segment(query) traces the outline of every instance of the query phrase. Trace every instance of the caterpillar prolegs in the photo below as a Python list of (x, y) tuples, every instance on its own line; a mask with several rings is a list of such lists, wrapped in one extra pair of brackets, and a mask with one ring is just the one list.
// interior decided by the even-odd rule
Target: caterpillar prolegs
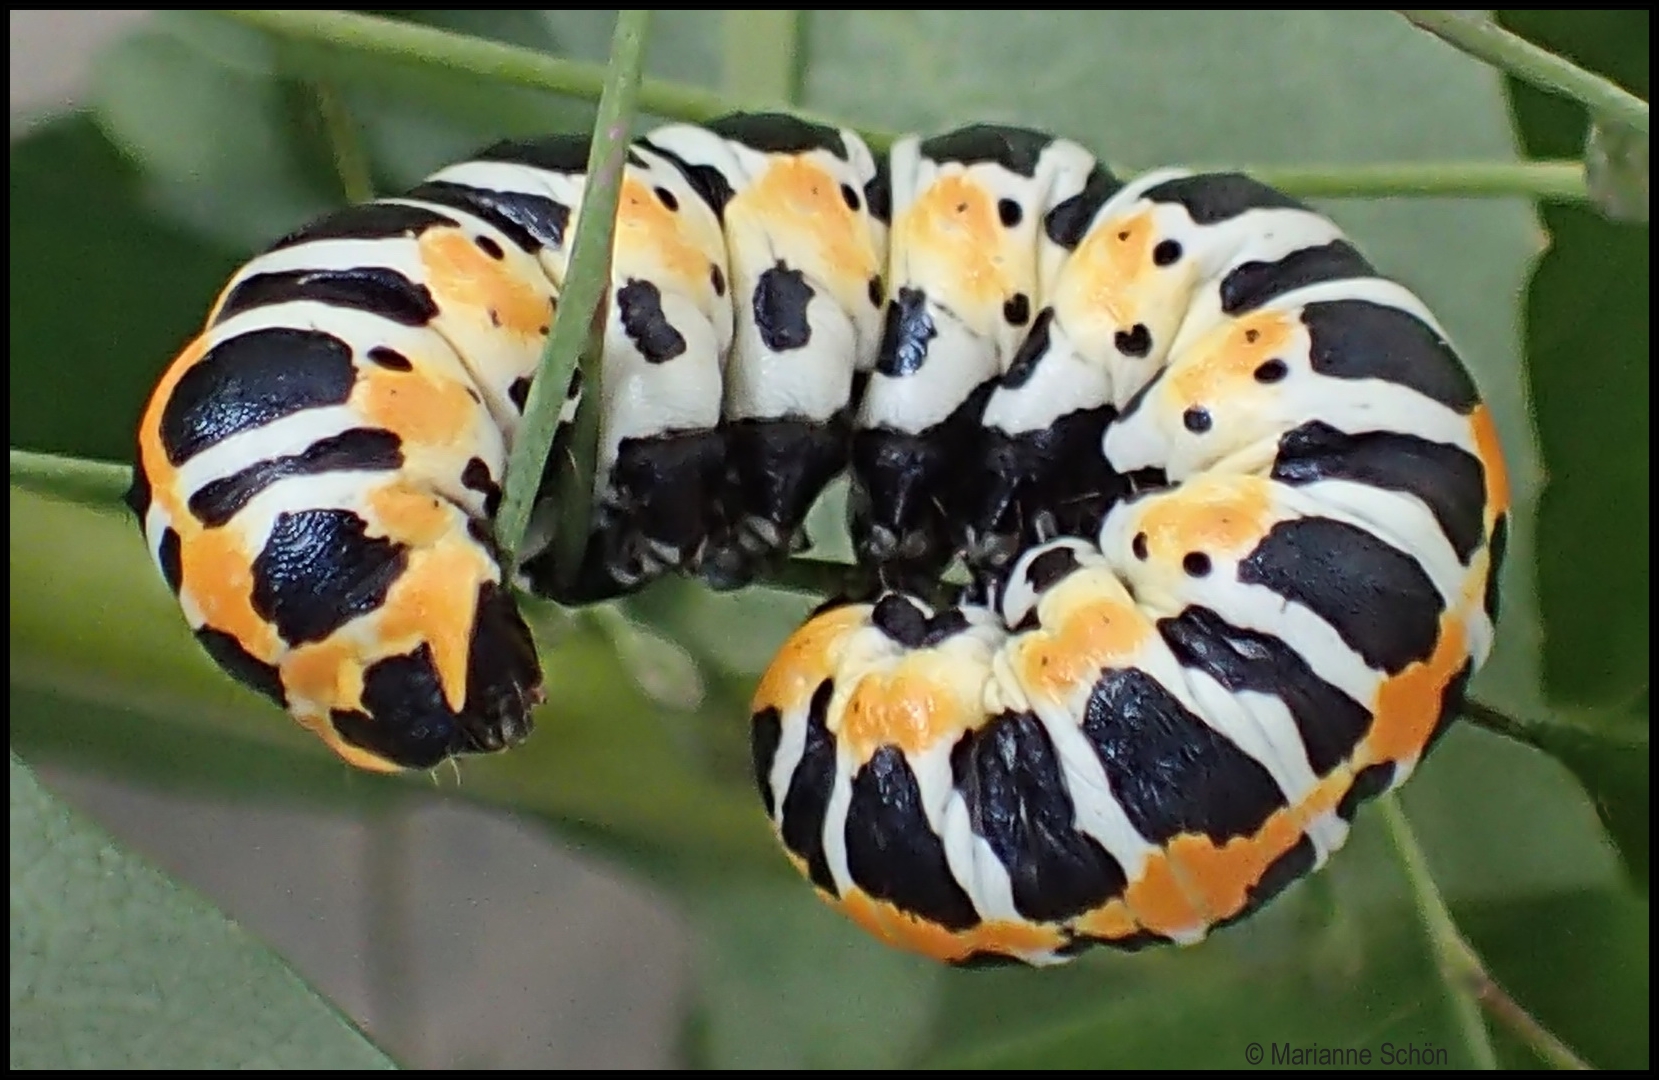
[[(770, 114), (656, 129), (632, 144), (619, 212), (599, 378), (594, 530), (570, 588), (539, 533), (521, 584), (570, 604), (616, 596), (672, 571), (735, 587), (806, 544), (801, 522), (831, 478), (850, 472), (849, 533), (876, 592), (827, 604), (786, 642), (757, 689), (752, 732), (756, 782), (785, 848), (820, 891), (881, 937), (943, 959), (1053, 962), (1094, 943), (1189, 942), (1253, 909), (1339, 848), (1357, 804), (1403, 781), (1454, 714), (1465, 682), (1490, 651), (1509, 494), (1491, 417), (1437, 321), (1409, 291), (1378, 274), (1330, 221), (1248, 176), (1163, 170), (1121, 182), (1076, 143), (1021, 129), (979, 125), (872, 154), (855, 134)], [(346, 209), (281, 241), (231, 280), (201, 333), (165, 374), (143, 418), (132, 502), (193, 630), (221, 666), (284, 705), (350, 762), (373, 769), (428, 767), (452, 754), (498, 750), (527, 736), (542, 677), (490, 536), (505, 462), (564, 277), (569, 227), (582, 202), (585, 138), (499, 144), (399, 197)], [(939, 607), (941, 573), (959, 557), (975, 584)]]

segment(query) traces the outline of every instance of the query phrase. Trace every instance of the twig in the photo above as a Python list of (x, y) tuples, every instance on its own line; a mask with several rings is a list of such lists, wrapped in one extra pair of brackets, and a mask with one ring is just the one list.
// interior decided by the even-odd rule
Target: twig
[(1489, 975), (1479, 957), (1460, 932), (1447, 907), (1397, 796), (1392, 793), (1379, 800), (1382, 816), (1400, 859), (1468, 1050), (1478, 1069), (1497, 1069), (1497, 1062), (1482, 1010), (1511, 1031), (1552, 1066), (1565, 1069), (1588, 1069), (1588, 1065), (1558, 1038), (1542, 1026)]
[[(618, 13), (607, 80), (600, 97), (581, 210), (572, 242), (572, 253), (549, 339), (529, 395), (508, 466), (503, 504), (496, 528), (508, 564), (513, 566), (526, 529), (569, 386), (608, 285), (610, 254), (650, 14), (648, 9), (624, 9)], [(598, 387), (590, 387), (591, 409), (598, 407)]]
[(1453, 47), (1547, 91), (1570, 97), (1584, 104), (1594, 118), (1628, 127), (1645, 135), (1649, 133), (1649, 105), (1616, 84), (1530, 42), (1484, 18), (1474, 17), (1464, 11), (1395, 9), (1411, 23), (1445, 41)]
[(346, 201), (355, 204), (370, 201), (375, 195), (371, 171), (355, 125), (337, 91), (330, 81), (318, 79), (311, 83), (325, 137), (329, 143), (336, 172)]

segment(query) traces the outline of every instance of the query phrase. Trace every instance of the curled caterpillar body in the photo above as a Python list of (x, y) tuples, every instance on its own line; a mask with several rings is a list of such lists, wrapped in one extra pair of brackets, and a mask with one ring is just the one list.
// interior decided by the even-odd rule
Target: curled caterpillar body
[[(989, 399), (1017, 395), (1051, 364), (1092, 370), (1028, 404), (1053, 431), (1056, 412), (1102, 409), (1091, 459), (1055, 461), (1061, 475), (1099, 469), (1097, 527), (1047, 542), (966, 514), (945, 524), (980, 528), (975, 536), (928, 534), (913, 550), (942, 543), (991, 569), (976, 602), (936, 610), (903, 590), (822, 609), (785, 644), (757, 689), (752, 732), (756, 784), (789, 856), (826, 898), (888, 942), (950, 962), (1059, 962), (1094, 944), (1190, 943), (1252, 911), (1340, 848), (1358, 805), (1404, 782), (1456, 713), (1468, 679), (1490, 652), (1510, 493), (1490, 414), (1433, 316), (1406, 289), (1379, 277), (1330, 223), (1254, 180), (1163, 171), (1119, 187), (1095, 173), (1093, 206), (1071, 203), (1068, 251), (1033, 298), (1040, 315)], [(1020, 485), (981, 456), (990, 484), (1028, 497), (1022, 517), (1051, 513), (1037, 484)], [(998, 432), (988, 405), (977, 438)]]
[[(594, 523), (579, 567), (557, 567), (546, 530), (532, 530), (518, 584), (568, 604), (603, 600), (675, 571), (733, 588), (802, 546), (805, 514), (833, 476), (850, 471), (849, 531), (876, 598), (831, 603), (790, 638), (759, 685), (752, 728), (756, 781), (783, 845), (820, 890), (876, 934), (944, 960), (1056, 962), (1093, 943), (1191, 942), (1258, 906), (1340, 847), (1357, 805), (1403, 781), (1438, 736), (1491, 645), (1509, 494), (1491, 416), (1435, 319), (1407, 289), (1379, 275), (1328, 219), (1246, 176), (1162, 170), (1123, 182), (1074, 143), (1021, 129), (981, 125), (929, 139), (901, 139), (881, 161), (853, 134), (781, 116), (745, 115), (652, 131), (632, 145), (620, 201), (599, 377)], [(586, 138), (499, 144), (402, 196), (342, 211), (283, 240), (236, 275), (201, 333), (164, 375), (143, 417), (132, 497), (153, 554), (204, 648), (231, 674), (283, 704), (348, 762), (371, 769), (428, 767), (451, 755), (504, 749), (527, 736), (542, 675), (491, 538), (505, 463), (565, 276), (568, 233), (585, 191)], [(975, 579), (956, 604), (930, 606), (942, 569), (960, 557)]]

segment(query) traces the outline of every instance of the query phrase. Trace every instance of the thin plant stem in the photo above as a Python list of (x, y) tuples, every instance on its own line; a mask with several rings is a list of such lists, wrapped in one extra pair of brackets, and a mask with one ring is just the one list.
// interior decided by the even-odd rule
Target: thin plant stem
[(1465, 53), (1547, 91), (1568, 97), (1582, 103), (1596, 119), (1626, 127), (1645, 135), (1649, 133), (1649, 104), (1616, 84), (1514, 34), (1491, 21), (1460, 10), (1431, 10), (1395, 9), (1411, 23)]
[(1584, 166), (1574, 161), (1440, 162), (1361, 164), (1337, 166), (1267, 166), (1239, 169), (1287, 193), (1308, 198), (1466, 197), (1482, 198), (1511, 196), (1580, 203), (1588, 198)]
[(346, 201), (354, 204), (370, 201), (375, 195), (371, 171), (356, 126), (335, 87), (330, 81), (318, 79), (311, 84), (325, 136), (329, 144), (336, 172)]
[(1480, 958), (1460, 932), (1435, 882), (1430, 867), (1395, 793), (1378, 800), (1382, 816), (1400, 860), (1468, 1052), (1479, 1069), (1497, 1069), (1497, 1060), (1483, 1011), (1516, 1035), (1544, 1060), (1561, 1069), (1587, 1069), (1588, 1065), (1525, 1010), (1489, 974)]
[[(575, 230), (570, 262), (546, 348), (531, 388), (509, 463), (497, 533), (509, 566), (516, 564), (516, 554), (524, 537), (570, 382), (591, 336), (608, 285), (610, 253), (649, 23), (649, 9), (626, 9), (618, 12), (607, 81), (600, 96), (581, 210)], [(590, 410), (598, 406), (598, 387), (592, 385)]]
[[(285, 39), (382, 57), (424, 67), (436, 66), (500, 83), (589, 100), (599, 99), (607, 83), (608, 65), (558, 58), (535, 50), (425, 26), (346, 11), (259, 9), (218, 11), (223, 16)], [(635, 90), (639, 110), (678, 119), (704, 121), (731, 110), (730, 101), (714, 91), (655, 80), (639, 79)]]

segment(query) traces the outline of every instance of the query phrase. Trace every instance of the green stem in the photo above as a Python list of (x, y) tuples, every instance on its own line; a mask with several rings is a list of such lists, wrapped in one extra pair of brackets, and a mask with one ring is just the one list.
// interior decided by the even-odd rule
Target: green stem
[(792, 104), (798, 100), (804, 72), (803, 53), (803, 12), (799, 10), (747, 10), (727, 9), (723, 17), (723, 53), (721, 86), (725, 96), (735, 103), (770, 107)]
[(1583, 164), (1573, 161), (1517, 161), (1513, 162), (1447, 162), (1362, 164), (1339, 166), (1266, 166), (1241, 170), (1290, 194), (1311, 198), (1458, 197), (1524, 197), (1558, 201), (1582, 202), (1588, 198)]
[[(604, 66), (562, 59), (526, 49), (386, 19), (338, 11), (233, 10), (221, 14), (283, 38), (465, 72), (484, 79), (586, 99), (598, 97), (606, 80)], [(1532, 197), (1562, 201), (1586, 200), (1580, 163), (1564, 161), (1473, 163), (1424, 163), (1255, 169), (1253, 174), (1298, 196), (1336, 198), (1372, 198), (1390, 196)], [(701, 122), (734, 110), (739, 104), (724, 95), (706, 89), (644, 79), (637, 90), (640, 110), (672, 119)], [(855, 128), (877, 154), (889, 148), (897, 135), (885, 131)], [(803, 113), (808, 118), (841, 127), (838, 121)]]
[(1472, 977), (1485, 974), (1480, 960), (1464, 940), (1448, 910), (1396, 795), (1390, 794), (1380, 801), (1383, 818), (1403, 866), (1412, 895), (1425, 929), (1467, 1048), (1477, 1068), (1489, 1070), (1497, 1068), (1496, 1056), (1476, 996), (1471, 991)]
[[(403, 22), (340, 10), (221, 10), (219, 14), (284, 39), (322, 45), (428, 67), (437, 66), (501, 83), (591, 100), (599, 98), (608, 82), (608, 66), (553, 57), (539, 51)], [(704, 121), (731, 110), (729, 101), (712, 91), (653, 80), (639, 80), (636, 89), (639, 110), (678, 119)]]
[(557, 463), (553, 496), (555, 500), (554, 563), (560, 587), (571, 586), (581, 571), (588, 544), (592, 512), (596, 503), (595, 474), (597, 468), (600, 402), (599, 382), (602, 365), (603, 341), (590, 340), (580, 362), (584, 371), (593, 375), (584, 389), (583, 405), (579, 408), (564, 459)]
[(1456, 10), (1423, 10), (1397, 9), (1408, 21), (1466, 53), (1545, 90), (1575, 99), (1584, 105), (1594, 118), (1631, 128), (1645, 135), (1649, 133), (1649, 104), (1603, 77), (1595, 74), (1512, 33), (1493, 22)]
[(325, 136), (329, 144), (335, 167), (346, 201), (353, 204), (370, 201), (375, 195), (371, 171), (354, 122), (332, 83), (321, 79), (313, 81), (312, 86)]
[(1493, 706), (1474, 699), (1466, 699), (1461, 708), (1463, 716), (1478, 726), (1516, 741), (1542, 748), (1542, 743), (1538, 724), (1509, 714)]
[[(564, 284), (549, 339), (532, 386), (508, 466), (504, 500), (496, 530), (509, 566), (516, 564), (516, 554), (523, 539), (570, 382), (591, 335), (608, 286), (610, 253), (629, 140), (629, 128), (635, 109), (650, 13), (648, 9), (625, 9), (618, 12), (607, 79), (600, 94), (583, 198)], [(591, 408), (598, 408), (599, 387), (590, 386)]]
[(1513, 1033), (1550, 1065), (1562, 1069), (1588, 1069), (1588, 1065), (1556, 1036), (1547, 1030), (1491, 977), (1480, 958), (1460, 932), (1437, 887), (1424, 854), (1396, 795), (1390, 794), (1379, 800), (1382, 816), (1401, 861), (1467, 1047), (1478, 1068), (1495, 1070), (1497, 1062), (1482, 1010)]

